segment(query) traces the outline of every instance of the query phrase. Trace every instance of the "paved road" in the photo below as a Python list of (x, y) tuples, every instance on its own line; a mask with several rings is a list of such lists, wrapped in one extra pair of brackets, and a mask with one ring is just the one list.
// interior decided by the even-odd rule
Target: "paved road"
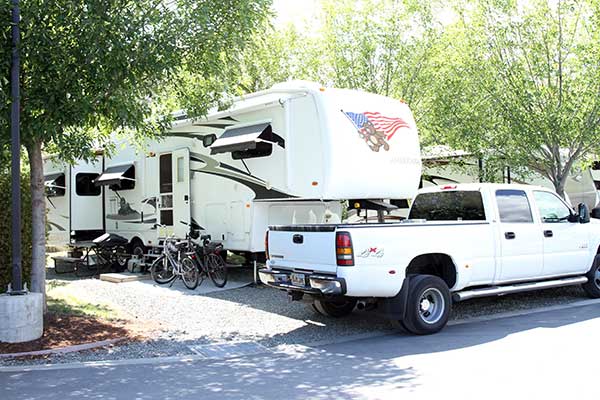
[(271, 353), (218, 361), (197, 360), (193, 361), (26, 371), (0, 371), (0, 399), (278, 399), (347, 399), (362, 398), (385, 399), (431, 399), (438, 398), (459, 399), (600, 399), (599, 361), (600, 357), (600, 303), (526, 315), (450, 326), (437, 335), (422, 337), (392, 335), (309, 348), (300, 347), (287, 352)]

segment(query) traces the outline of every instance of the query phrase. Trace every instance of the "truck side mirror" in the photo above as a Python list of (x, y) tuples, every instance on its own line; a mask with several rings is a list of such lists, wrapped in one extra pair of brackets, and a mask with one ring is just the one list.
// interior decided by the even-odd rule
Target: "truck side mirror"
[(600, 219), (600, 207), (596, 207), (591, 210), (591, 218)]
[(588, 223), (590, 222), (590, 218), (589, 211), (586, 204), (581, 202), (578, 206), (578, 210), (579, 220), (580, 223)]

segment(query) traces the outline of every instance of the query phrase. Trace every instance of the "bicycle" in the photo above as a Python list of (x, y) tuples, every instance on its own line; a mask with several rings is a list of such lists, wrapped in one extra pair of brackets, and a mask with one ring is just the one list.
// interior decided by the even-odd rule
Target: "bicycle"
[(159, 284), (165, 284), (174, 282), (175, 278), (180, 276), (184, 284), (188, 289), (193, 290), (198, 286), (200, 274), (194, 263), (186, 260), (188, 257), (183, 256), (186, 253), (188, 242), (179, 242), (173, 237), (166, 237), (164, 241), (163, 253), (153, 262), (150, 270), (152, 279)]
[(186, 236), (188, 251), (182, 262), (191, 263), (195, 264), (199, 272), (199, 285), (203, 282), (205, 277), (209, 276), (215, 286), (221, 288), (225, 286), (227, 282), (228, 274), (226, 264), (220, 254), (224, 246), (220, 243), (210, 241), (210, 235), (205, 235), (201, 236), (202, 246), (192, 240), (198, 239), (199, 235), (197, 231), (193, 229), (191, 225), (181, 220), (180, 222), (190, 227), (190, 231)]

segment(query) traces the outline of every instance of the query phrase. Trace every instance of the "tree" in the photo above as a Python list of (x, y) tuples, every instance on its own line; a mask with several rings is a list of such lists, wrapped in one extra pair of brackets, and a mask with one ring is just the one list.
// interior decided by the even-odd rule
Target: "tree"
[(269, 88), (277, 83), (293, 79), (319, 81), (322, 64), (320, 37), (312, 36), (302, 32), (293, 25), (277, 29), (268, 22), (253, 35), (251, 43), (240, 57), (240, 64), (239, 75), (236, 80), (234, 92), (239, 94), (259, 91)]
[(600, 150), (600, 5), (598, 1), (536, 0), (525, 2), (498, 0), (456, 7), (457, 22), (446, 31), (445, 65), (438, 81), (430, 128), (438, 139), (486, 158), (491, 164), (519, 166), (526, 171), (534, 171), (549, 179), (562, 197), (568, 176), (576, 162)]
[[(217, 82), (222, 75), (222, 65), (235, 61), (234, 55), (246, 44), (249, 33), (269, 12), (269, 0), (224, 0), (219, 2), (186, 0), (25, 0), (21, 2), (22, 26), (21, 58), (22, 62), (22, 106), (21, 127), (22, 141), (27, 151), (31, 173), (33, 241), (32, 258), (32, 291), (45, 293), (45, 211), (42, 151), (53, 153), (65, 161), (91, 157), (91, 150), (97, 146), (110, 146), (109, 135), (114, 132), (124, 132), (140, 137), (159, 134), (168, 127), (171, 108), (176, 103), (162, 101), (163, 89), (177, 81), (188, 82), (188, 77), (196, 77), (196, 82)], [(190, 113), (203, 114), (219, 96), (219, 85), (197, 85), (193, 97), (190, 88), (183, 85), (177, 95), (189, 95), (179, 104), (191, 104)], [(8, 142), (9, 111), (7, 68), (4, 60), (0, 65), (3, 73), (0, 83), (0, 149)], [(10, 2), (5, 0), (1, 4), (3, 29), (7, 30)], [(4, 39), (0, 59), (10, 61), (10, 43)]]
[(432, 63), (439, 49), (438, 45), (442, 27), (432, 10), (436, 2), (423, 2), (408, 0), (364, 0), (360, 1), (340, 0), (331, 0), (324, 3), (321, 22), (323, 50), (322, 55), (326, 64), (324, 75), (335, 87), (354, 88), (405, 100), (415, 112), (417, 121), (425, 112), (419, 111), (425, 109), (430, 93), (430, 82), (435, 71)]
[(242, 92), (265, 89), (274, 83), (292, 79), (314, 80), (324, 84), (342, 88), (360, 89), (407, 101), (412, 108), (424, 111), (415, 113), (418, 119), (425, 114), (430, 96), (431, 81), (435, 72), (433, 61), (440, 49), (438, 45), (442, 30), (441, 22), (434, 17), (432, 8), (437, 2), (423, 2), (408, 0), (325, 0), (317, 11), (315, 18), (302, 24), (276, 29), (265, 27), (256, 36), (242, 58), (242, 75), (239, 86)]

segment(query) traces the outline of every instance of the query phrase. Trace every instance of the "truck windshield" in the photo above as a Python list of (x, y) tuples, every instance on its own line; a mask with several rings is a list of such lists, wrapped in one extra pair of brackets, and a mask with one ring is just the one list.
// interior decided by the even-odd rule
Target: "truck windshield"
[(423, 219), (431, 221), (480, 221), (486, 219), (481, 195), (479, 191), (447, 191), (443, 192), (420, 193), (415, 199), (409, 214), (409, 219)]

